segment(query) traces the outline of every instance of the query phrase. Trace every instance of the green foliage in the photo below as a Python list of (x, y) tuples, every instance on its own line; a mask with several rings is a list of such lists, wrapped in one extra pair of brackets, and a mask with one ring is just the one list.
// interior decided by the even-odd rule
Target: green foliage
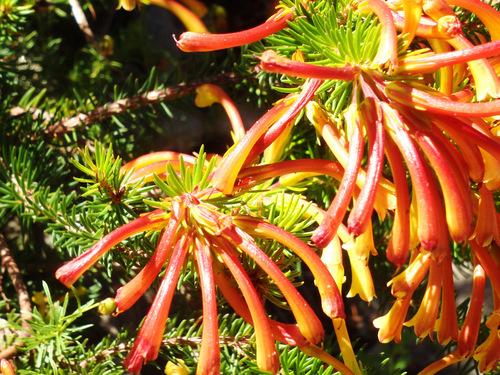
[[(115, 295), (117, 289), (132, 279), (151, 258), (159, 242), (160, 231), (155, 230), (132, 236), (118, 244), (100, 258), (68, 292), (53, 275), (63, 263), (85, 252), (110, 232), (159, 207), (169, 214), (172, 199), (194, 192), (209, 191), (202, 201), (228, 217), (239, 214), (260, 217), (309, 243), (318, 218), (307, 213), (313, 203), (326, 209), (338, 190), (338, 182), (328, 176), (309, 177), (292, 186), (280, 185), (276, 190), (277, 178), (227, 196), (214, 189), (210, 181), (219, 159), (211, 154), (224, 154), (229, 143), (219, 107), (198, 109), (194, 104), (196, 87), (205, 82), (221, 85), (241, 108), (251, 107), (246, 116), (253, 119), (286, 93), (298, 93), (305, 79), (256, 71), (257, 55), (269, 48), (290, 59), (299, 50), (309, 63), (336, 68), (347, 63), (369, 66), (377, 53), (382, 26), (374, 14), (359, 14), (349, 0), (332, 0), (303, 2), (286, 0), (281, 3), (296, 7), (297, 15), (285, 30), (241, 49), (187, 55), (179, 52), (170, 36), (184, 31), (180, 24), (147, 5), (130, 13), (116, 9), (116, 2), (86, 0), (79, 3), (93, 33), (85, 35), (75, 17), (75, 4), (67, 1), (0, 0), (0, 230), (25, 282), (27, 297), (34, 309), (25, 322), (20, 310), (22, 294), (8, 272), (1, 274), (0, 320), (6, 335), (0, 335), (0, 351), (17, 345), (15, 361), (18, 374), (113, 375), (127, 374), (122, 362), (133, 346), (139, 326), (150, 305), (158, 280), (134, 307), (118, 316), (101, 316), (97, 311), (98, 302)], [(196, 369), (202, 332), (200, 284), (194, 261), (184, 263), (157, 361), (150, 361), (143, 373), (162, 374), (167, 361), (183, 360), (192, 373)], [(222, 374), (265, 374), (256, 364), (255, 329), (231, 310), (220, 294), (218, 316)], [(402, 346), (368, 347), (372, 342), (355, 343), (365, 374), (402, 374), (415, 360), (412, 350), (416, 337), (405, 329)], [(172, 163), (165, 163), (165, 179), (156, 174), (153, 181), (131, 180), (132, 171), (123, 172), (123, 164), (141, 155), (163, 149), (197, 155), (193, 166), (187, 166), (181, 156), (178, 171)], [(290, 249), (273, 240), (256, 236), (255, 243), (269, 256), (293, 285), (316, 290), (301, 260)], [(294, 130), (281, 158), (285, 160), (309, 158), (331, 159), (330, 153), (301, 113), (295, 121)], [(264, 290), (270, 316), (292, 323), (282, 292), (255, 261), (238, 253), (239, 260), (256, 286)], [(282, 375), (338, 374), (321, 360), (305, 355), (299, 348), (277, 343)], [(337, 120), (353, 98), (353, 83), (327, 79), (316, 93), (316, 100)], [(382, 257), (369, 258), (378, 301), (366, 309), (377, 315), (389, 308), (393, 298), (385, 286), (396, 269)], [(391, 217), (383, 223), (374, 220), (375, 248), (383, 254), (392, 223)], [(453, 244), (453, 260), (464, 270), (473, 259), (465, 246)], [(326, 318), (325, 352), (340, 358), (339, 346)], [(204, 19), (212, 30), (217, 31), (218, 5), (213, 5)], [(462, 23), (477, 23), (477, 17), (466, 11), (458, 12)], [(456, 370), (464, 374), (477, 367), (474, 361), (463, 362)], [(459, 323), (463, 324), (468, 306), (466, 301), (457, 308)], [(473, 41), (486, 32), (483, 26), (465, 34)], [(482, 327), (479, 340), (484, 340), (489, 332)], [(349, 330), (365, 329), (374, 335), (371, 325)], [(376, 66), (374, 70), (385, 79), (384, 71)], [(318, 296), (307, 296), (320, 306)], [(42, 289), (44, 301), (35, 300)], [(421, 286), (415, 295), (425, 292)], [(252, 124), (245, 118), (247, 128)]]

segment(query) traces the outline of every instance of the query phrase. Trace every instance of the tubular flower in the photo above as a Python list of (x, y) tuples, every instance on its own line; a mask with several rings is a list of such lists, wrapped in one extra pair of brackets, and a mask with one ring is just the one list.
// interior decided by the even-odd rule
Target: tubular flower
[[(500, 225), (493, 198), (500, 185), (500, 142), (494, 130), (500, 115), (498, 63), (500, 12), (477, 0), (443, 0), (386, 2), (381, 0), (353, 1), (342, 13), (328, 2), (308, 2), (306, 6), (294, 8), (276, 36), (265, 41), (257, 56), (260, 71), (283, 74), (286, 82), (296, 86), (295, 91), (272, 109), (227, 153), (214, 177), (214, 187), (229, 196), (272, 177), (283, 177), (269, 188), (285, 188), (288, 184), (323, 174), (333, 177), (335, 192), (326, 211), (315, 209), (321, 218), (311, 237), (314, 246), (323, 249), (323, 258), (338, 285), (343, 282), (342, 247), (346, 250), (353, 270), (350, 296), (357, 294), (369, 302), (374, 296), (367, 257), (378, 254), (370, 244), (373, 211), (377, 213), (380, 221), (391, 218), (392, 226), (385, 255), (399, 270), (388, 284), (396, 301), (387, 315), (375, 320), (381, 341), (399, 340), (415, 290), (426, 279), (427, 285), (420, 309), (405, 325), (413, 326), (417, 336), (433, 338), (435, 332), (439, 342), (459, 341), (459, 349), (428, 368), (424, 373), (431, 373), (474, 354), (477, 337), (477, 312), (482, 301), (481, 284), (487, 275), (496, 293), (500, 290), (500, 278), (496, 261)], [(332, 164), (317, 160), (280, 161), (273, 144), (305, 108), (306, 117), (331, 153)], [(475, 292), (466, 323), (459, 331), (455, 304), (450, 241), (464, 246), (476, 261)], [(463, 8), (476, 15), (490, 33), (490, 37), (465, 38), (466, 23), (453, 7)], [(209, 48), (225, 47), (212, 40)], [(258, 157), (269, 149), (264, 160)], [(250, 38), (238, 44), (257, 40)]]
[(401, 342), (401, 335), (403, 324), (405, 320), (411, 300), (411, 296), (405, 296), (407, 297), (397, 299), (387, 314), (374, 320), (373, 325), (379, 329), (378, 334), (378, 338), (381, 343), (387, 343), (393, 340), (398, 343)]
[[(277, 373), (280, 367), (275, 340), (291, 345), (305, 347), (319, 343), (324, 337), (323, 327), (319, 319), (286, 275), (289, 262), (280, 263), (270, 257), (258, 244), (260, 238), (276, 242), (307, 264), (313, 275), (322, 299), (323, 310), (332, 319), (342, 321), (345, 317), (343, 302), (338, 285), (326, 266), (312, 248), (291, 233), (261, 218), (238, 214), (224, 208), (224, 196), (210, 185), (216, 158), (207, 165), (204, 152), (192, 162), (181, 165), (177, 174), (170, 163), (165, 168), (168, 173), (154, 174), (154, 182), (168, 197), (155, 205), (159, 208), (112, 231), (84, 253), (60, 268), (55, 275), (68, 288), (106, 252), (123, 240), (143, 232), (161, 232), (156, 249), (136, 276), (118, 290), (112, 304), (118, 314), (132, 307), (163, 270), (164, 275), (151, 307), (142, 324), (134, 344), (123, 365), (134, 375), (140, 372), (144, 362), (156, 359), (162, 344), (163, 335), (180, 275), (185, 266), (197, 273), (203, 301), (203, 328), (197, 374), (218, 374), (220, 370), (220, 352), (214, 349), (219, 345), (217, 316), (216, 287), (220, 290), (234, 310), (255, 328), (257, 364), (261, 370)], [(284, 324), (268, 317), (264, 305), (270, 294), (277, 295), (289, 306), (296, 320), (296, 324)], [(137, 173), (162, 160), (177, 155), (157, 154), (142, 157), (121, 169), (124, 174)], [(247, 172), (247, 179), (255, 181), (273, 179), (277, 174), (261, 174), (254, 168)], [(319, 174), (329, 171), (332, 165), (327, 161), (317, 169)], [(348, 348), (350, 344), (347, 331), (342, 331), (343, 347)], [(250, 276), (250, 272), (260, 272), (257, 283)], [(345, 368), (329, 358), (335, 368)], [(132, 183), (140, 182), (143, 177), (136, 176)], [(249, 193), (253, 184), (247, 184), (245, 188)]]
[[(118, 290), (115, 300), (118, 313), (131, 307), (164, 269), (164, 274), (158, 292), (125, 363), (131, 373), (138, 373), (144, 361), (153, 360), (158, 354), (177, 282), (184, 267), (197, 273), (203, 299), (203, 332), (197, 373), (218, 373), (220, 360), (215, 294), (217, 287), (238, 315), (254, 327), (258, 368), (275, 374), (280, 370), (275, 341), (294, 346), (348, 374), (360, 372), (346, 329), (341, 287), (344, 278), (343, 251), (349, 256), (352, 272), (350, 296), (359, 295), (368, 302), (376, 297), (367, 259), (378, 254), (372, 240), (372, 218), (377, 212), (379, 221), (392, 220), (385, 256), (399, 269), (388, 283), (395, 302), (387, 313), (374, 320), (380, 342), (401, 341), (401, 333), (418, 287), (426, 280), (426, 290), (417, 313), (407, 323), (419, 337), (435, 336), (440, 343), (457, 341), (458, 349), (426, 368), (421, 374), (432, 374), (456, 362), (474, 356), (485, 370), (493, 368), (498, 357), (498, 316), (489, 318), (490, 338), (477, 346), (486, 277), (491, 281), (497, 306), (500, 298), (500, 219), (492, 197), (500, 188), (500, 142), (498, 138), (498, 121), (500, 114), (500, 64), (493, 58), (500, 53), (499, 12), (477, 0), (405, 0), (398, 2), (368, 0), (349, 3), (330, 1), (312, 1), (280, 10), (265, 23), (249, 30), (229, 34), (183, 33), (176, 43), (185, 52), (212, 51), (252, 43), (277, 33), (257, 47), (258, 71), (282, 74), (288, 94), (245, 132), (239, 124), (237, 141), (220, 160), (193, 159), (177, 154), (151, 155), (123, 167), (131, 184), (154, 183), (168, 198), (150, 205), (158, 208), (109, 233), (87, 251), (58, 270), (55, 276), (68, 287), (115, 245), (142, 232), (160, 231), (158, 246), (138, 275)], [(288, 277), (296, 259), (305, 263), (314, 275), (324, 313), (332, 319), (345, 362), (342, 366), (317, 346), (324, 336), (322, 323)], [(466, 258), (474, 260), (473, 293), (465, 321), (459, 331), (455, 302), (451, 243), (462, 244)], [(332, 160), (298, 158), (285, 161), (290, 129), (308, 121)], [(316, 204), (294, 204), (285, 191), (291, 183), (320, 176), (328, 176), (335, 193)], [(310, 219), (312, 245), (323, 250), (321, 257), (283, 222), (278, 225), (262, 217), (266, 213), (275, 220), (279, 209)], [(453, 5), (473, 12), (490, 32), (491, 43), (480, 37), (468, 39)], [(290, 309), (296, 323), (281, 323), (267, 316), (264, 302), (277, 300)], [(272, 257), (263, 248), (269, 241), (286, 250)]]
[(487, 339), (480, 345), (476, 349), (474, 353), (474, 359), (479, 362), (479, 371), (483, 373), (487, 373), (491, 371), (497, 371), (500, 358), (500, 339), (499, 335), (500, 317), (499, 311), (497, 310), (491, 314), (486, 323), (486, 327), (490, 328), (490, 333)]
[(426, 336), (432, 336), (438, 313), (441, 295), (442, 275), (443, 277), (442, 268), (442, 262), (438, 263), (435, 261), (431, 261), (429, 276), (427, 287), (419, 308), (414, 317), (405, 323), (406, 326), (414, 326), (415, 333), (418, 337), (423, 338)]
[(212, 51), (240, 46), (255, 42), (280, 30), (286, 27), (288, 22), (293, 16), (293, 11), (290, 9), (284, 9), (279, 11), (264, 23), (249, 30), (225, 34), (215, 34), (188, 32), (182, 33), (177, 41), (178, 48), (185, 52), (201, 52)]

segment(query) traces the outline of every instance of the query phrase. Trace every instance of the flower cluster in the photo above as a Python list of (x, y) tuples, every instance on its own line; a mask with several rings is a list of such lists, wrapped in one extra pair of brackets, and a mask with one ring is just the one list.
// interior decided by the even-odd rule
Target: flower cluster
[[(478, 0), (428, 0), (423, 2), (367, 0), (350, 2), (306, 1), (296, 7), (285, 1), (274, 16), (259, 27), (231, 34), (185, 32), (176, 43), (185, 52), (211, 51), (253, 43), (281, 30), (258, 56), (258, 71), (282, 74), (295, 88), (245, 132), (227, 97), (211, 86), (200, 89), (199, 105), (221, 102), (231, 115), (236, 142), (222, 158), (214, 157), (210, 167), (203, 160), (166, 153), (148, 155), (125, 167), (132, 181), (155, 182), (169, 197), (156, 209), (112, 232), (86, 252), (57, 271), (57, 277), (68, 287), (114, 245), (138, 232), (162, 230), (162, 237), (150, 261), (134, 279), (120, 289), (115, 299), (118, 313), (130, 307), (153, 281), (166, 263), (165, 277), (125, 364), (133, 374), (138, 372), (144, 360), (156, 359), (176, 283), (186, 259), (197, 268), (203, 299), (203, 337), (197, 373), (218, 373), (219, 354), (212, 348), (218, 345), (215, 293), (216, 285), (236, 312), (255, 327), (259, 368), (275, 373), (279, 366), (274, 340), (301, 347), (305, 352), (322, 359), (327, 355), (315, 345), (324, 337), (318, 318), (274, 261), (258, 247), (255, 238), (263, 237), (277, 241), (297, 255), (313, 272), (321, 297), (324, 312), (332, 318), (347, 367), (329, 357), (324, 360), (345, 373), (360, 373), (345, 329), (343, 305), (340, 291), (343, 280), (342, 254), (345, 249), (352, 267), (351, 296), (358, 295), (369, 303), (376, 296), (367, 260), (378, 253), (373, 243), (372, 222), (375, 211), (379, 221), (392, 220), (392, 229), (384, 254), (400, 271), (388, 284), (395, 299), (388, 313), (374, 321), (381, 342), (400, 341), (403, 325), (412, 326), (417, 337), (436, 337), (441, 344), (456, 340), (458, 349), (422, 371), (428, 375), (465, 358), (475, 357), (482, 372), (496, 369), (500, 358), (498, 341), (500, 301), (500, 219), (492, 196), (500, 187), (500, 144), (496, 127), (500, 109), (500, 81), (496, 56), (500, 51), (500, 12)], [(235, 213), (214, 202), (214, 197), (241, 197), (258, 185), (293, 172), (298, 179), (324, 174), (338, 181), (337, 191), (326, 211), (312, 204), (304, 211), (318, 222), (310, 241), (323, 252), (321, 256), (296, 237), (256, 215)], [(303, 113), (331, 153), (333, 160), (303, 159), (280, 161), (283, 155), (267, 151), (286, 140), (298, 114)], [(259, 295), (240, 259), (249, 256), (277, 286), (297, 319), (297, 325), (283, 324), (268, 318)], [(465, 320), (459, 325), (456, 312), (452, 266), (454, 253), (450, 244), (463, 246), (474, 268), (472, 295)], [(486, 341), (477, 345), (486, 278), (492, 282), (495, 310), (486, 323), (491, 332)], [(476, 14), (488, 39), (478, 32), (471, 38), (453, 6)], [(426, 280), (427, 285), (417, 313), (407, 322), (406, 317), (416, 290)], [(286, 187), (285, 181), (266, 185), (268, 191)], [(186, 165), (193, 169), (192, 177), (186, 178)], [(190, 188), (180, 188), (187, 178)]]
[[(143, 232), (160, 231), (161, 235), (156, 249), (147, 263), (133, 279), (119, 289), (114, 300), (115, 313), (119, 314), (133, 306), (165, 267), (164, 275), (154, 301), (142, 325), (132, 350), (125, 360), (125, 367), (132, 373), (139, 373), (144, 361), (157, 359), (172, 301), (182, 269), (187, 265), (197, 272), (203, 300), (203, 329), (197, 374), (219, 374), (220, 353), (215, 349), (218, 345), (216, 285), (235, 312), (255, 327), (258, 367), (275, 374), (280, 367), (274, 340), (299, 347), (318, 356), (329, 356), (316, 346), (324, 337), (323, 326), (316, 314), (285, 275), (287, 270), (280, 267), (258, 244), (258, 238), (276, 241), (304, 261), (311, 270), (321, 295), (323, 311), (336, 322), (340, 336), (345, 339), (344, 350), (352, 352), (343, 320), (345, 316), (342, 298), (337, 285), (327, 267), (309, 246), (291, 233), (262, 218), (225, 209), (224, 200), (210, 185), (210, 175), (218, 158), (214, 156), (208, 164), (203, 153), (197, 158), (170, 152), (160, 152), (143, 156), (125, 165), (121, 171), (128, 176), (128, 184), (145, 183), (153, 179), (166, 195), (166, 199), (157, 204), (160, 208), (139, 217), (109, 233), (88, 250), (56, 271), (56, 278), (69, 287), (104, 254), (121, 241)], [(295, 316), (296, 324), (285, 324), (269, 318), (264, 307), (270, 287), (267, 278), (274, 284)], [(247, 187), (275, 175), (272, 171), (268, 176), (252, 169), (246, 173)], [(245, 266), (250, 258), (263, 273), (262, 280), (256, 285)], [(328, 362), (345, 373), (352, 373), (347, 367), (333, 357), (327, 357)]]
[[(439, 343), (458, 340), (458, 354), (454, 354), (454, 361), (474, 356), (485, 369), (496, 368), (499, 356), (490, 339), (475, 350), (480, 320), (485, 276), (492, 281), (496, 311), (499, 307), (497, 247), (499, 226), (493, 196), (500, 187), (500, 142), (496, 133), (496, 116), (500, 115), (500, 82), (495, 57), (500, 51), (499, 37), (500, 12), (478, 0), (429, 0), (424, 2), (367, 0), (333, 4), (327, 1), (307, 2), (301, 10), (296, 9), (283, 38), (273, 37), (271, 48), (260, 54), (259, 70), (305, 80), (299, 94), (291, 94), (255, 124), (238, 144), (224, 156), (220, 166), (238, 165), (235, 169), (220, 168), (214, 175), (214, 187), (227, 194), (234, 189), (238, 167), (243, 168), (278, 138), (302, 109), (341, 167), (338, 190), (312, 238), (316, 247), (323, 248), (344, 234), (343, 242), (355, 243), (346, 246), (355, 275), (362, 274), (364, 283), (352, 282), (351, 294), (358, 293), (368, 301), (374, 296), (369, 270), (363, 268), (374, 248), (358, 245), (365, 251), (352, 253), (351, 249), (371, 236), (372, 212), (376, 211), (381, 221), (391, 212), (393, 227), (386, 251), (387, 258), (399, 268), (410, 264), (388, 283), (396, 300), (388, 314), (374, 321), (381, 341), (399, 340), (403, 325), (412, 326), (419, 337), (437, 335)], [(469, 249), (469, 257), (474, 264), (474, 288), (466, 321), (458, 327), (455, 305), (450, 240)], [(453, 6), (472, 12), (483, 24), (488, 40), (477, 31), (473, 40), (466, 32)], [(372, 38), (362, 39), (370, 27), (348, 29), (354, 12), (370, 25), (372, 15), (378, 19), (380, 43), (373, 49)], [(427, 278), (427, 288), (418, 311), (413, 318), (405, 322), (408, 309), (415, 290)], [(209, 35), (198, 36), (189, 32), (189, 38), (179, 38), (179, 47), (187, 52), (199, 39), (208, 45)], [(343, 108), (331, 108), (331, 96), (340, 96), (345, 85), (337, 81), (348, 82), (350, 90)], [(349, 36), (340, 34), (353, 32), (362, 47), (349, 47)], [(293, 56), (289, 55), (293, 37), (297, 48)], [(497, 328), (490, 317), (493, 338)], [(381, 174), (387, 164), (392, 174)], [(298, 30), (313, 30), (301, 37)], [(334, 18), (338, 24), (328, 24)]]

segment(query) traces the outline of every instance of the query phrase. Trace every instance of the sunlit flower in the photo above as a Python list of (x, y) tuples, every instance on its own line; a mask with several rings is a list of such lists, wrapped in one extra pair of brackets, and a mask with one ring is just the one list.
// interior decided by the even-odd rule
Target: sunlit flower
[[(219, 346), (217, 319), (216, 284), (238, 314), (255, 327), (257, 363), (262, 370), (276, 373), (280, 367), (274, 340), (302, 347), (320, 342), (325, 335), (319, 319), (278, 265), (257, 245), (256, 238), (263, 237), (274, 241), (289, 249), (306, 263), (314, 275), (321, 298), (324, 312), (331, 318), (343, 320), (345, 316), (342, 298), (336, 282), (318, 255), (306, 244), (290, 233), (262, 219), (247, 215), (229, 214), (210, 202), (220, 196), (207, 184), (211, 183), (209, 176), (216, 159), (207, 167), (203, 156), (192, 163), (180, 168), (180, 177), (171, 166), (165, 166), (168, 173), (163, 174), (165, 182), (155, 173), (154, 180), (169, 197), (159, 204), (160, 208), (134, 220), (109, 233), (91, 248), (58, 270), (55, 277), (69, 287), (106, 252), (120, 242), (134, 235), (148, 231), (162, 231), (157, 247), (147, 263), (134, 278), (119, 289), (113, 301), (118, 314), (130, 308), (150, 286), (164, 268), (164, 276), (150, 309), (142, 324), (132, 350), (125, 359), (124, 364), (130, 373), (139, 373), (144, 362), (156, 359), (162, 342), (164, 330), (179, 277), (185, 264), (196, 265), (203, 302), (203, 328), (197, 374), (218, 374), (220, 365), (220, 352), (213, 349)], [(242, 262), (242, 258), (250, 258), (276, 286), (286, 301), (297, 321), (296, 325), (279, 323), (267, 317), (263, 304), (266, 298), (266, 288), (258, 292)], [(166, 153), (142, 157), (126, 166), (122, 172), (135, 174), (134, 183), (141, 181), (151, 172), (149, 167), (160, 162), (162, 157), (169, 159), (176, 155)], [(228, 282), (228, 274), (236, 281), (237, 289)], [(344, 331), (345, 348), (350, 342)], [(181, 177), (186, 178), (186, 186), (182, 187)]]
[(248, 30), (224, 34), (217, 34), (188, 32), (182, 33), (177, 41), (177, 45), (183, 52), (198, 52), (211, 51), (230, 48), (240, 46), (258, 41), (286, 27), (288, 22), (293, 16), (293, 11), (289, 9), (282, 9), (261, 25), (255, 27)]
[(411, 296), (402, 297), (397, 299), (387, 314), (374, 320), (373, 325), (379, 329), (378, 334), (378, 338), (381, 343), (386, 343), (393, 340), (397, 343), (401, 343), (401, 333), (411, 300)]

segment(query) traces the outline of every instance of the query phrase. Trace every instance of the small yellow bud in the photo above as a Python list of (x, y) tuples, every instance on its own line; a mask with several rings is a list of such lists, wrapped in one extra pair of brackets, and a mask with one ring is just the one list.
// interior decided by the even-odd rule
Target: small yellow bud
[(114, 312), (116, 308), (115, 300), (112, 298), (107, 298), (99, 303), (98, 310), (99, 313), (104, 315), (108, 315)]
[(189, 375), (189, 370), (187, 366), (185, 364), (183, 360), (179, 359), (178, 359), (176, 364), (170, 361), (167, 364), (164, 371), (166, 375)]

